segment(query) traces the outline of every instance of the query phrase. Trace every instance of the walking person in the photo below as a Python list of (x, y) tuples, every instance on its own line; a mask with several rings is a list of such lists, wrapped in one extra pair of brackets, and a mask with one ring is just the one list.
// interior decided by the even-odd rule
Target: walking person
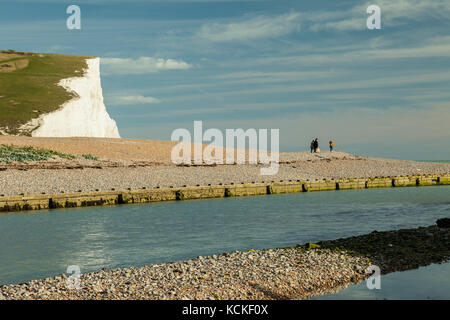
[(314, 153), (318, 152), (319, 151), (319, 147), (318, 138), (315, 138), (314, 142), (313, 140), (314, 148)]
[(310, 146), (311, 152), (312, 154), (314, 150), (315, 153), (314, 146), (314, 138), (311, 142)]
[(331, 139), (329, 142), (330, 153), (331, 152), (332, 152), (334, 147), (334, 143)]

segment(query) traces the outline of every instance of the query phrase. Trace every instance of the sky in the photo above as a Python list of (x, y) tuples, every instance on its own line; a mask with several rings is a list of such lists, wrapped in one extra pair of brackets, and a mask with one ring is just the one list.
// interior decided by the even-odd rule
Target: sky
[[(193, 121), (202, 120), (204, 128), (280, 129), (280, 151), (308, 151), (311, 138), (318, 137), (323, 150), (331, 138), (337, 150), (371, 156), (419, 160), (450, 160), (450, 0), (373, 0), (369, 1), (327, 0), (304, 1), (296, 0), (148, 0), (81, 0), (72, 2), (61, 0), (1, 0), (0, 5), (0, 48), (24, 51), (100, 56), (101, 60), (102, 86), (108, 113), (117, 123), (121, 137), (169, 140), (173, 131), (178, 128), (193, 130)], [(66, 28), (67, 8), (71, 3), (81, 7), (81, 30), (70, 30)], [(366, 25), (368, 5), (378, 5), (381, 9), (381, 30), (369, 30)]]

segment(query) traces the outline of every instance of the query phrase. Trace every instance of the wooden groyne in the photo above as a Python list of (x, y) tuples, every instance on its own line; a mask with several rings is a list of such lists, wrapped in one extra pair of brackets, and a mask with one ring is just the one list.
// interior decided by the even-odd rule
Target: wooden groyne
[(210, 186), (180, 187), (160, 188), (132, 190), (120, 190), (53, 194), (8, 196), (0, 196), (0, 212), (64, 208), (139, 203), (144, 203), (164, 201), (176, 201), (194, 199), (219, 198), (245, 196), (292, 193), (339, 190), (398, 187), (450, 185), (450, 174), (444, 175), (430, 175), (383, 177), (351, 179), (327, 179), (311, 181), (293, 180), (262, 183), (231, 184)]

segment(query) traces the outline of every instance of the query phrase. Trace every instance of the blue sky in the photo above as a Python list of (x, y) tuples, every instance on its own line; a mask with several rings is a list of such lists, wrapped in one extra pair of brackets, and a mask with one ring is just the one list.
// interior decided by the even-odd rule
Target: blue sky
[[(168, 140), (176, 127), (192, 129), (194, 120), (203, 120), (204, 128), (280, 128), (281, 151), (304, 151), (314, 136), (324, 143), (333, 138), (338, 150), (374, 156), (413, 159), (450, 159), (450, 0), (298, 1), (285, 0), (219, 1), (209, 0), (140, 1), (90, 0), (69, 2), (58, 0), (38, 1), (2, 0), (0, 4), (0, 36), (2, 49), (42, 52), (94, 55), (102, 58), (102, 84), (108, 113), (116, 120), (122, 137), (159, 139)], [(80, 5), (82, 13), (82, 30), (66, 29), (66, 7), (71, 4)], [(379, 5), (382, 13), (382, 30), (366, 29), (366, 8), (373, 3)]]

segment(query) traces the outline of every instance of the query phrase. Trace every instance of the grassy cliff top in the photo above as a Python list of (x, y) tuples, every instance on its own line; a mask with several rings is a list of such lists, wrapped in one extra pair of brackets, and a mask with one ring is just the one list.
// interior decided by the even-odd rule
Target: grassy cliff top
[(32, 119), (38, 117), (42, 114), (48, 113), (58, 109), (64, 103), (73, 98), (74, 94), (66, 91), (63, 87), (57, 85), (60, 80), (66, 78), (82, 76), (85, 69), (87, 68), (86, 59), (94, 57), (84, 56), (18, 52), (11, 50), (0, 51), (0, 130), (8, 134), (21, 134), (28, 135), (32, 133), (28, 132), (19, 132), (18, 128)]

